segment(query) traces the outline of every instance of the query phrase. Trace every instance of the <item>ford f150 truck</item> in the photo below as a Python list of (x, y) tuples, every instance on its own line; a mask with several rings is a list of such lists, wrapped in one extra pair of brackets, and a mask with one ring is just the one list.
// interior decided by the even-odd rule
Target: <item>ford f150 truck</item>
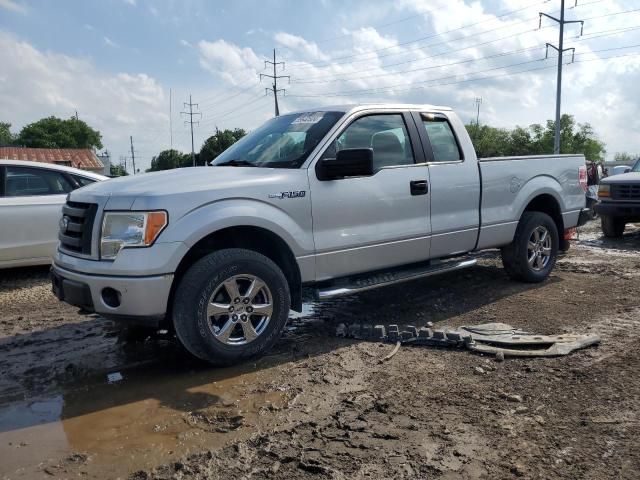
[(303, 286), (315, 289), (320, 300), (473, 266), (473, 251), (501, 247), (504, 267), (512, 278), (528, 282), (544, 281), (553, 268), (559, 251), (569, 247), (564, 233), (578, 226), (585, 206), (586, 174), (585, 159), (580, 154), (478, 159), (464, 125), (451, 109), (427, 105), (362, 105), (318, 109), (274, 117), (218, 156), (209, 167), (187, 168), (99, 182), (69, 195), (60, 224), (59, 244), (52, 269), (53, 291), (59, 299), (109, 318), (154, 325), (168, 320), (180, 342), (194, 355), (213, 363), (228, 364), (262, 353), (274, 344), (287, 322), (290, 309), (301, 310)]
[(601, 217), (601, 224), (604, 235), (611, 238), (622, 237), (627, 223), (640, 222), (640, 161), (639, 159), (628, 173), (613, 175), (602, 180), (599, 185), (598, 195), (600, 202), (593, 208)]

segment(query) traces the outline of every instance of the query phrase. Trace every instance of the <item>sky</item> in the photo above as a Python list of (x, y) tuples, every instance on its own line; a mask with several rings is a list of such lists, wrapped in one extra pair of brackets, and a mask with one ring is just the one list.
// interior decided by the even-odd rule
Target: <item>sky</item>
[[(11, 122), (14, 133), (27, 124), (50, 115), (67, 118), (76, 114), (102, 133), (104, 145), (115, 163), (126, 157), (130, 168), (130, 135), (133, 139), (137, 169), (148, 169), (153, 156), (170, 147), (190, 153), (191, 137), (184, 104), (191, 97), (199, 124), (193, 127), (196, 152), (217, 127), (253, 129), (275, 114), (270, 79), (258, 75), (274, 73), (265, 62), (277, 54), (279, 80), (281, 113), (334, 104), (384, 102), (444, 105), (454, 108), (465, 122), (476, 120), (476, 98), (481, 98), (479, 122), (509, 129), (554, 119), (557, 53), (545, 43), (558, 44), (558, 25), (538, 12), (559, 16), (560, 0), (247, 0), (225, 1), (189, 0), (39, 0), (0, 0), (0, 121)], [(583, 32), (579, 23), (565, 25), (565, 48), (576, 48), (564, 53), (562, 112), (573, 114), (579, 123), (589, 122), (606, 145), (608, 159), (618, 152), (640, 153), (640, 0), (566, 0), (565, 14), (567, 20), (584, 20)]]

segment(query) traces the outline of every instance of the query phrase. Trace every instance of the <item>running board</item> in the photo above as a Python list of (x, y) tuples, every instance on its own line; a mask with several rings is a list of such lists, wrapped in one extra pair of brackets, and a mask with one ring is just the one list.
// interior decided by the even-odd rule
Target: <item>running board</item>
[(345, 281), (316, 290), (316, 297), (319, 301), (353, 294), (373, 289), (431, 276), (450, 272), (470, 267), (477, 263), (477, 259), (469, 259), (461, 261), (450, 261), (428, 266), (412, 267), (401, 270), (395, 270), (387, 272), (380, 272), (376, 274), (368, 276), (361, 276), (349, 279)]

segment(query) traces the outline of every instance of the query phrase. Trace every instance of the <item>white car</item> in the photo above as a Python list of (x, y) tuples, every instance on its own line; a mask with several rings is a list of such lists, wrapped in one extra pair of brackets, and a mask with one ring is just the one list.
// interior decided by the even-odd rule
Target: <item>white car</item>
[(79, 169), (37, 162), (13, 160), (0, 160), (0, 269), (5, 268), (23, 266), (43, 265), (51, 263), (51, 257), (56, 248), (62, 207), (69, 192), (95, 182), (108, 179), (108, 177)]

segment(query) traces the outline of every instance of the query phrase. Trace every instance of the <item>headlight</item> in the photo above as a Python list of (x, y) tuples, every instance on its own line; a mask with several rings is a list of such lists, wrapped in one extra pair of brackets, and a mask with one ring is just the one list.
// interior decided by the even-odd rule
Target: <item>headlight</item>
[(102, 259), (114, 259), (122, 248), (131, 247), (146, 247), (152, 245), (155, 240), (168, 223), (167, 213), (163, 211), (147, 212), (137, 212), (105, 212), (103, 219), (100, 247), (100, 255)]
[(608, 184), (600, 184), (599, 187), (598, 192), (598, 196), (601, 197), (610, 197), (610, 185)]

